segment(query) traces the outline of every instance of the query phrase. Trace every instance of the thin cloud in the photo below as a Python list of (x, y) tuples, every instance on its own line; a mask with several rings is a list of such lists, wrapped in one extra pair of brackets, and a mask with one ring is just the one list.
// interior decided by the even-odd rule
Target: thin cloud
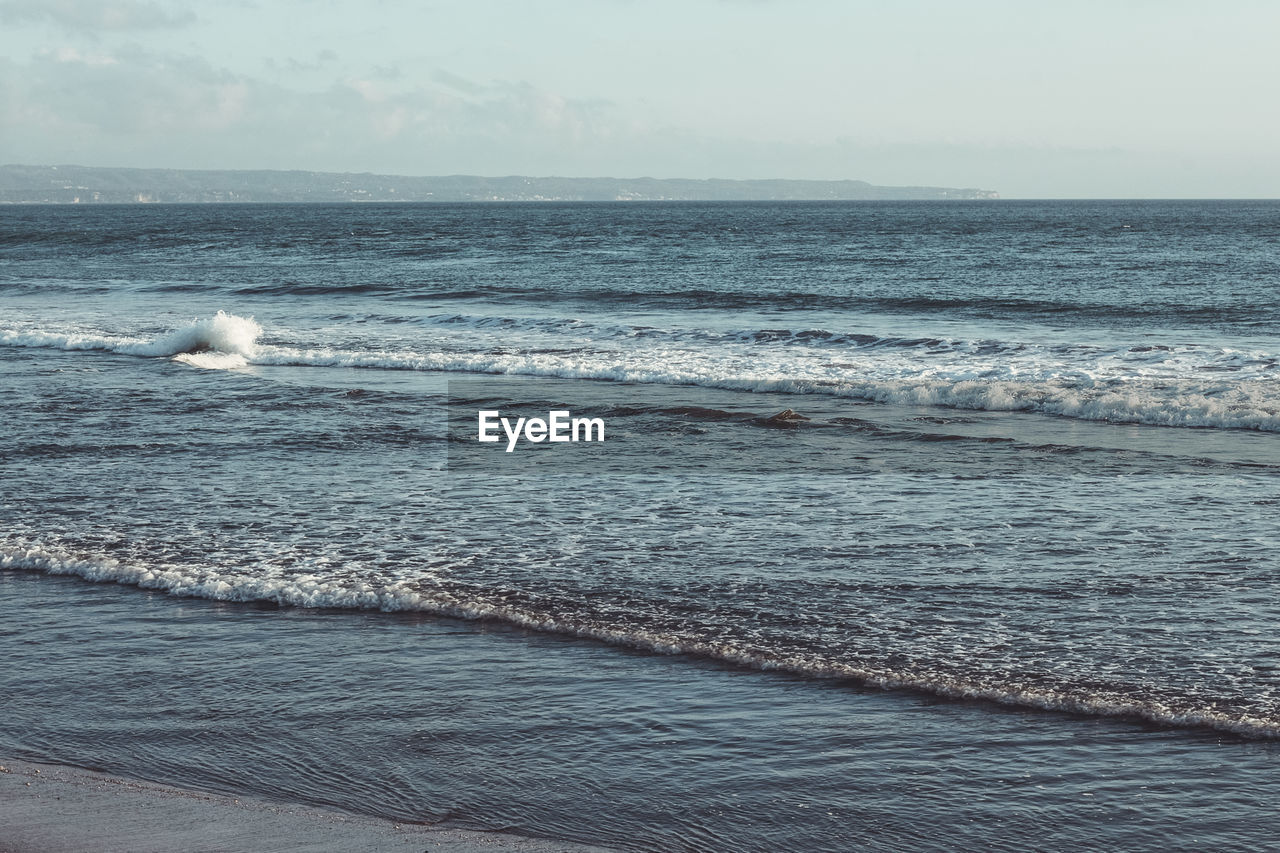
[(218, 67), (198, 57), (164, 54), (133, 47), (99, 53), (65, 48), (45, 51), (24, 62), (7, 62), (1, 91), (8, 115), (16, 118), (0, 160), (37, 162), (53, 157), (63, 161), (149, 165), (159, 162), (195, 167), (273, 167), (417, 173), (485, 170), (484, 162), (512, 160), (509, 151), (521, 153), (512, 169), (567, 171), (578, 157), (590, 162), (636, 135), (636, 129), (607, 101), (568, 98), (523, 82), (472, 83), (446, 73), (416, 82), (374, 74), (337, 80), (323, 89), (283, 85)]
[(0, 4), (0, 22), (13, 25), (51, 23), (72, 33), (93, 35), (101, 32), (172, 29), (188, 26), (197, 20), (196, 15), (188, 8), (168, 8), (160, 4), (143, 0), (3, 0)]

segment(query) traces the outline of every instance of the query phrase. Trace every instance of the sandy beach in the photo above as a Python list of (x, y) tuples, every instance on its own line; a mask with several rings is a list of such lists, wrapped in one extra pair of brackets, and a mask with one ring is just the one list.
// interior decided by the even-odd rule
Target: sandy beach
[(601, 851), (605, 848), (545, 841), (498, 833), (468, 832), (386, 821), (325, 810), (198, 792), (116, 777), (72, 767), (2, 759), (0, 765), (0, 853), (70, 853), (74, 851), (193, 851), (416, 851), (544, 853)]

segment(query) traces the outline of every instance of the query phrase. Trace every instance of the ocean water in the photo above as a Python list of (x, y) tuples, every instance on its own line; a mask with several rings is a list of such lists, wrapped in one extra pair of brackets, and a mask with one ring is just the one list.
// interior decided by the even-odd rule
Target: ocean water
[[(603, 844), (625, 850), (1019, 849), (1024, 848), (1255, 849), (1279, 833), (1280, 641), (1280, 204), (1268, 202), (915, 202), (901, 203), (9, 207), (0, 218), (0, 684), (0, 751), (205, 789), (336, 806), (360, 813)], [(606, 423), (604, 444), (493, 446), (474, 441), (478, 410), (525, 416), (565, 409)]]

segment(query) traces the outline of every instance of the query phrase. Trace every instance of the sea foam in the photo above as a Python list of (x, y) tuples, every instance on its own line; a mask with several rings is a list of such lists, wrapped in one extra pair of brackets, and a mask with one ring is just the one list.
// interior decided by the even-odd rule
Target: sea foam
[[(775, 344), (781, 333), (736, 333), (716, 339), (690, 341), (687, 330), (655, 331), (622, 344), (610, 335), (569, 340), (524, 340), (506, 320), (446, 317), (464, 327), (465, 335), (424, 335), (425, 340), (375, 339), (367, 349), (334, 348), (321, 339), (313, 346), (259, 344), (263, 329), (254, 319), (221, 312), (151, 339), (66, 331), (0, 329), (0, 345), (107, 351), (145, 357), (167, 356), (196, 368), (233, 369), (251, 364), (499, 374), (698, 387), (736, 391), (814, 394), (894, 404), (990, 411), (1024, 411), (1085, 420), (1181, 427), (1220, 428), (1280, 432), (1280, 377), (1274, 353), (1203, 347), (1038, 347), (1008, 342), (970, 342), (857, 336), (846, 339), (844, 352), (836, 355), (825, 332), (788, 333), (785, 344)], [(582, 323), (539, 320), (540, 327), (568, 325), (580, 334)], [(801, 338), (820, 337), (821, 347), (796, 342)]]
[(571, 636), (659, 654), (696, 656), (765, 671), (778, 671), (825, 679), (843, 679), (888, 690), (917, 690), (948, 698), (987, 701), (1002, 705), (1094, 716), (1140, 719), (1168, 726), (1217, 730), (1259, 740), (1280, 738), (1280, 718), (1228, 711), (1192, 700), (1173, 703), (1159, 697), (1077, 687), (1041, 687), (990, 676), (974, 679), (912, 667), (897, 669), (877, 663), (827, 659), (817, 654), (772, 650), (742, 640), (702, 637), (600, 622), (586, 615), (540, 613), (535, 607), (514, 602), (500, 592), (437, 586), (428, 578), (385, 583), (320, 578), (316, 576), (238, 576), (168, 564), (148, 568), (105, 557), (70, 554), (12, 540), (0, 548), (0, 569), (19, 569), (55, 575), (71, 575), (98, 582), (114, 582), (189, 597), (235, 602), (269, 602), (284, 606), (375, 610), (387, 612), (411, 611), (467, 620), (493, 620), (534, 631)]
[[(262, 327), (252, 318), (247, 318), (219, 311), (212, 317), (196, 321), (191, 324), (167, 334), (140, 348), (133, 354), (146, 355), (167, 355), (190, 356), (214, 353), (224, 356), (238, 356), (241, 360), (240, 365), (253, 358), (257, 349), (257, 341), (262, 333)], [(214, 361), (203, 363), (190, 359), (183, 359), (197, 366), (228, 366)]]
[(0, 345), (23, 347), (52, 348), (73, 351), (104, 351), (143, 357), (173, 357), (177, 361), (203, 368), (224, 368), (244, 367), (255, 356), (262, 327), (253, 319), (220, 311), (211, 317), (195, 320), (185, 326), (152, 339), (78, 331), (47, 331), (35, 329), (0, 329)]

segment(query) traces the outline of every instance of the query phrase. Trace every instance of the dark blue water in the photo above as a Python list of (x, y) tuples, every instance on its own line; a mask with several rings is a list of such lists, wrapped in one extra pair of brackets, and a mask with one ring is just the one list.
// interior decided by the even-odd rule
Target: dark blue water
[[(0, 749), (178, 784), (331, 805), (371, 814), (657, 850), (1023, 847), (1254, 847), (1275, 833), (1272, 737), (1280, 730), (1276, 587), (1280, 454), (1280, 205), (1269, 203), (1003, 203), (45, 207), (8, 208), (0, 222), (0, 445), (5, 684), (13, 709), (0, 724)], [(604, 420), (604, 445), (479, 445), (470, 427), (481, 408), (527, 417), (561, 408)]]

